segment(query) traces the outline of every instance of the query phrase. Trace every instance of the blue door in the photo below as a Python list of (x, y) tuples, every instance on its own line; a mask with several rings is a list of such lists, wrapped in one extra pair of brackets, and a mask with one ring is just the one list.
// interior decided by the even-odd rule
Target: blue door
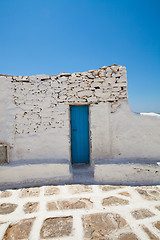
[(72, 163), (75, 164), (82, 164), (89, 163), (89, 118), (89, 110), (88, 106), (72, 106), (70, 107), (71, 117), (71, 145), (72, 159)]

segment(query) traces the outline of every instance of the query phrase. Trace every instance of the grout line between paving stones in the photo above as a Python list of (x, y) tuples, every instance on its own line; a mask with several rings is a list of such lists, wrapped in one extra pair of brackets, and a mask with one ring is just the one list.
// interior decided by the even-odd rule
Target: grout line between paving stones
[(9, 225), (9, 223), (5, 223), (5, 224), (0, 225), (0, 240), (4, 238), (3, 237)]
[(82, 215), (78, 215), (75, 213), (71, 216), (73, 216), (73, 224), (74, 232), (74, 236), (76, 240), (83, 240), (83, 230), (82, 221), (81, 219)]
[[(148, 223), (146, 227), (150, 229), (150, 231), (152, 231), (155, 236), (159, 237), (159, 240), (160, 238), (160, 231), (158, 231), (159, 232), (159, 236), (157, 234), (157, 230), (153, 225), (154, 224), (150, 223), (149, 224)], [(158, 220), (160, 221), (160, 216)], [(142, 223), (141, 225), (143, 225)]]
[(43, 222), (46, 217), (45, 211), (46, 213), (45, 207), (46, 201), (44, 199), (44, 187), (41, 187), (40, 190), (40, 194), (37, 200), (38, 200), (39, 204), (39, 208), (36, 219), (35, 220), (32, 227), (30, 234), (29, 239), (39, 240), (40, 238), (40, 232)]

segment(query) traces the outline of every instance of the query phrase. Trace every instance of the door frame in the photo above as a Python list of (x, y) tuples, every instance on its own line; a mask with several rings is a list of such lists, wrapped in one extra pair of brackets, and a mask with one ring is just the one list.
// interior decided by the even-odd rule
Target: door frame
[(88, 118), (89, 122), (89, 163), (84, 164), (76, 164), (78, 165), (92, 165), (91, 150), (92, 149), (91, 144), (91, 138), (90, 123), (90, 104), (70, 104), (69, 107), (69, 123), (70, 121), (69, 128), (69, 132), (70, 148), (70, 161), (72, 166), (75, 165), (77, 165), (72, 163), (72, 147), (71, 132), (71, 106), (88, 106), (89, 114)]

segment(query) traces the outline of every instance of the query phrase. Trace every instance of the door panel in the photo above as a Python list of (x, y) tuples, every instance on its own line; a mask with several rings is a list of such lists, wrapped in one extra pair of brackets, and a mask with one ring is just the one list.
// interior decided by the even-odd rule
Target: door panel
[(72, 159), (72, 163), (74, 164), (78, 164), (89, 163), (89, 110), (88, 106), (72, 106), (70, 107), (71, 115), (71, 143)]

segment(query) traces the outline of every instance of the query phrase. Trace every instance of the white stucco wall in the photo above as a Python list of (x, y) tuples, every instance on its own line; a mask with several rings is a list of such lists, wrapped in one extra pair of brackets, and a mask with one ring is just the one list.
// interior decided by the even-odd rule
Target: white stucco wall
[[(41, 126), (40, 127), (39, 131), (35, 132), (34, 131), (29, 134), (21, 135), (22, 134), (17, 134), (15, 138), (14, 149), (12, 152), (12, 160), (30, 160), (47, 159), (45, 160), (53, 159), (57, 160), (58, 159), (70, 159), (70, 152), (69, 148), (70, 144), (69, 133), (70, 135), (69, 122), (69, 106), (65, 105), (61, 106), (61, 105), (54, 107), (53, 113), (52, 111), (48, 117), (46, 115), (46, 120), (50, 117), (49, 121), (54, 118), (54, 119), (52, 122), (51, 120), (51, 125), (46, 124)], [(60, 122), (58, 128), (58, 126), (54, 126), (53, 122), (56, 119), (56, 120)], [(36, 129), (36, 123), (32, 122)], [(32, 121), (32, 119), (27, 121), (29, 125), (31, 120)], [(22, 127), (23, 129), (23, 124)]]
[(0, 142), (5, 143), (11, 147), (11, 149), (14, 145), (14, 135), (15, 117), (15, 111), (14, 113), (15, 107), (13, 101), (13, 91), (12, 77), (7, 76), (9, 77), (0, 76)]
[(157, 116), (151, 116), (136, 114), (130, 111), (129, 105), (126, 100), (116, 112), (111, 114), (111, 124), (112, 146), (112, 158), (126, 158), (143, 159), (148, 158), (152, 163), (152, 160), (156, 159), (160, 160), (160, 118)]
[(107, 158), (110, 152), (109, 139), (109, 116), (110, 112), (114, 112), (120, 104), (122, 100), (127, 99), (127, 87), (126, 68), (122, 66), (113, 66), (107, 67), (103, 67), (97, 70), (91, 70), (87, 72), (79, 73), (62, 73), (50, 76), (46, 75), (26, 76), (0, 76), (1, 83), (0, 108), (0, 141), (10, 146), (9, 150), (10, 162), (25, 161), (56, 160), (60, 160), (64, 159), (70, 161), (71, 157), (70, 121), (69, 105), (90, 105), (90, 114), (91, 160)]
[(81, 73), (62, 73), (58, 75), (14, 76), (0, 76), (1, 85), (0, 92), (0, 141), (10, 146), (9, 154), (10, 162), (23, 161), (58, 160), (66, 160), (70, 161), (71, 157), (70, 118), (69, 105), (90, 105), (90, 149), (91, 161), (115, 158), (137, 158), (160, 159), (160, 119), (152, 116), (143, 116), (132, 113), (129, 108), (127, 101), (127, 77), (125, 67), (119, 66), (112, 66), (108, 67), (103, 67), (99, 69)]
[(111, 138), (110, 133), (110, 111), (111, 111), (109, 103), (102, 103), (104, 102), (90, 106), (90, 126), (91, 146), (91, 160), (93, 161), (97, 160), (106, 159), (110, 158), (111, 151), (110, 138)]

